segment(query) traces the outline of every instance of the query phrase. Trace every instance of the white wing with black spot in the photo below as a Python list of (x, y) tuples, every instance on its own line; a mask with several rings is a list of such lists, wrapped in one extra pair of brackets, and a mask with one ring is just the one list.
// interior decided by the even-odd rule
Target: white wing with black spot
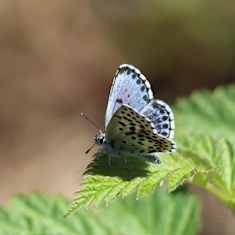
[(122, 105), (116, 112), (112, 117), (107, 127), (106, 132), (106, 141), (111, 147), (117, 151), (124, 152), (129, 152), (134, 154), (147, 155), (152, 153), (163, 152), (171, 152), (175, 151), (175, 143), (174, 141), (159, 134), (157, 132), (153, 123), (146, 117), (138, 113), (133, 108), (126, 105)]
[(172, 111), (170, 107), (164, 102), (160, 100), (151, 100), (139, 113), (143, 115), (150, 119), (154, 125), (158, 133), (165, 137), (172, 139), (174, 139), (174, 131), (175, 127), (174, 122), (174, 116)]
[(138, 113), (147, 104), (153, 99), (153, 94), (151, 89), (150, 84), (142, 73), (138, 69), (131, 65), (124, 64), (119, 66), (118, 70), (116, 72), (111, 89), (108, 101), (105, 120), (105, 126), (106, 128), (113, 115), (122, 105), (127, 105), (135, 109)]

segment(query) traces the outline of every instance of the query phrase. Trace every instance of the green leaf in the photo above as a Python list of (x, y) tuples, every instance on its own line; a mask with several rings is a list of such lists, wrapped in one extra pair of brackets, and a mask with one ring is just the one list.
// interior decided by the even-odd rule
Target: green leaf
[(107, 205), (114, 199), (126, 197), (130, 192), (135, 192), (137, 198), (142, 198), (161, 186), (162, 183), (166, 182), (169, 192), (173, 191), (179, 186), (186, 182), (192, 183), (209, 191), (222, 200), (231, 208), (235, 208), (235, 151), (234, 147), (228, 140), (222, 139), (217, 139), (206, 136), (197, 135), (186, 138), (179, 138), (180, 142), (177, 153), (162, 156), (160, 165), (148, 162), (138, 158), (130, 157), (126, 157), (127, 162), (117, 158), (113, 159), (111, 167), (108, 162), (108, 155), (104, 155), (94, 160), (89, 166), (83, 182), (82, 188), (78, 193), (66, 215), (67, 215), (83, 207), (88, 207), (92, 205), (96, 205), (104, 201)]
[(137, 201), (131, 196), (125, 200), (116, 201), (111, 207), (99, 207), (99, 210), (92, 210), (82, 211), (74, 216), (66, 219), (63, 216), (65, 209), (68, 205), (68, 201), (64, 198), (59, 196), (55, 197), (51, 197), (39, 194), (25, 195), (20, 195), (11, 199), (9, 206), (0, 208), (0, 235), (10, 235), (14, 234), (25, 235), (78, 235), (76, 234), (91, 235), (134, 234), (138, 235), (145, 234), (150, 235), (162, 231), (168, 231), (169, 235), (173, 234), (184, 235), (195, 235), (198, 229), (199, 221), (199, 212), (198, 203), (194, 196), (190, 194), (169, 195), (163, 190), (148, 197), (143, 200)]
[(190, 143), (189, 139), (185, 139), (185, 145), (182, 140), (182, 146), (178, 153), (186, 158), (191, 159), (194, 163), (196, 167), (195, 168), (196, 172), (191, 182), (203, 188), (212, 193), (220, 199), (231, 208), (234, 210), (235, 206), (235, 147), (228, 140), (211, 138), (198, 135), (200, 136), (196, 136), (190, 137)]
[(235, 119), (235, 111), (234, 107), (235, 103), (235, 85), (231, 85), (226, 87), (220, 87), (216, 89), (212, 92), (206, 91), (202, 91), (193, 93), (189, 98), (183, 98), (179, 99), (174, 108), (175, 117), (176, 125), (176, 133), (178, 136), (196, 134), (200, 134), (209, 135), (218, 138), (225, 138), (229, 140), (234, 143), (235, 141), (235, 127), (234, 123)]
[[(163, 154), (160, 156), (161, 164), (157, 165), (143, 160), (136, 157), (122, 156), (122, 158), (113, 158), (111, 166), (108, 163), (108, 156), (104, 154), (100, 154), (88, 167), (81, 191), (77, 193), (77, 195), (67, 215), (78, 209), (105, 201), (108, 204), (114, 199), (127, 196), (130, 192), (135, 192), (137, 199), (146, 196), (164, 183), (166, 184), (169, 192), (173, 191), (179, 186), (186, 182), (192, 183), (212, 193), (224, 202), (226, 205), (235, 210), (235, 148), (233, 144), (235, 140), (235, 112), (234, 108), (235, 102), (235, 86), (230, 86), (225, 88), (218, 88), (212, 93), (204, 91), (200, 93), (195, 93), (188, 99), (181, 99), (177, 104), (175, 108), (177, 143), (178, 148), (176, 154)], [(127, 158), (127, 163), (123, 160)]]
[[(197, 152), (197, 162), (195, 162), (197, 169), (207, 165), (208, 172), (196, 175), (194, 179), (194, 183), (214, 194), (221, 199), (231, 208), (234, 209), (235, 197), (234, 193), (235, 187), (235, 175), (235, 156), (234, 152), (235, 136), (234, 134), (235, 130), (235, 112), (234, 108), (235, 104), (235, 85), (232, 85), (224, 87), (219, 87), (212, 92), (206, 91), (196, 92), (188, 98), (179, 99), (174, 109), (176, 118), (177, 134), (180, 145), (186, 148), (189, 147), (191, 152)], [(193, 137), (194, 136), (200, 134), (204, 136), (209, 135), (213, 137), (213, 141), (210, 137), (205, 137), (203, 141), (199, 141)], [(192, 138), (187, 139), (183, 136), (192, 136)]]
[[(93, 204), (97, 205), (103, 201), (109, 204), (114, 199), (127, 196), (131, 192), (135, 191), (138, 199), (148, 194), (153, 191), (163, 183), (164, 179), (179, 169), (180, 169), (187, 174), (195, 169), (192, 163), (187, 160), (183, 159), (179, 162), (178, 157), (169, 155), (164, 157), (162, 160), (162, 164), (158, 165), (143, 160), (138, 158), (125, 156), (125, 162), (123, 159), (117, 158), (112, 159), (112, 165), (109, 164), (109, 160), (107, 155), (103, 154), (98, 157), (89, 165), (85, 175), (81, 190), (77, 194), (73, 202), (71, 207), (66, 214), (66, 216), (78, 209), (89, 206)], [(190, 169), (183, 170), (187, 165)]]
[(119, 221), (115, 225), (116, 234), (134, 234), (138, 235), (147, 234), (166, 234), (171, 235), (192, 234), (196, 234), (199, 226), (198, 215), (198, 206), (193, 195), (181, 193), (169, 195), (165, 190), (161, 190), (156, 193), (153, 193), (142, 199), (136, 201), (134, 195), (126, 200), (117, 201), (112, 204), (112, 209), (108, 208), (102, 213), (103, 217), (103, 221), (108, 221), (114, 223), (108, 218), (111, 218), (115, 221)]

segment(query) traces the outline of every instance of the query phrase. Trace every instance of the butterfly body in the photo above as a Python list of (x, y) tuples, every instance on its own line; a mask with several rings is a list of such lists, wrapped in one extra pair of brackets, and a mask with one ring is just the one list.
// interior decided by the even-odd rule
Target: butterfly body
[(141, 72), (133, 66), (125, 64), (118, 67), (110, 93), (106, 112), (105, 127), (105, 133), (101, 132), (96, 136), (96, 143), (102, 145), (102, 151), (104, 151), (111, 156), (121, 156), (127, 154), (137, 156), (142, 156), (150, 160), (155, 159), (158, 163), (158, 153), (165, 152), (171, 152), (175, 151), (176, 147), (174, 140), (174, 119), (173, 114), (169, 106), (162, 101), (154, 99), (150, 84)]

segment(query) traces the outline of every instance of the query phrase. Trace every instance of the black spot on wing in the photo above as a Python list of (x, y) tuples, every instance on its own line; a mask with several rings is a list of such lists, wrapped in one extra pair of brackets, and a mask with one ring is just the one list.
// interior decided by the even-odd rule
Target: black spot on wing
[(166, 136), (169, 134), (166, 132), (162, 132), (161, 135)]
[(121, 98), (117, 98), (116, 101), (118, 104), (123, 104), (123, 100)]
[(141, 85), (141, 90), (142, 92), (145, 91), (146, 87), (143, 85), (142, 87)]
[(168, 124), (166, 123), (165, 123), (161, 126), (164, 128), (168, 128)]
[(164, 121), (168, 120), (168, 116), (163, 116), (162, 119)]
[(143, 98), (144, 101), (148, 102), (149, 100), (148, 96), (146, 95), (144, 95)]
[(117, 122), (124, 127), (127, 125), (123, 122), (121, 121)]
[(136, 130), (136, 128), (132, 126), (128, 128), (130, 129), (129, 130), (133, 132), (137, 131)]
[(137, 74), (133, 73), (132, 76), (132, 77), (134, 80), (137, 76)]

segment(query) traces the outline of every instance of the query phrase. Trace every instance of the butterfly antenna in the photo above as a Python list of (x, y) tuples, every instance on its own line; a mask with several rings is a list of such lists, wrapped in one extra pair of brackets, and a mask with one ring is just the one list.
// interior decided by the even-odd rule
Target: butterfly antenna
[(101, 129), (95, 124), (94, 120), (93, 122), (90, 118), (88, 118), (86, 114), (82, 113), (81, 112), (81, 117), (82, 117), (86, 120), (94, 127), (98, 130)]
[(91, 147), (88, 148), (85, 152), (85, 154), (88, 154), (93, 148), (96, 144), (97, 143), (93, 143)]

